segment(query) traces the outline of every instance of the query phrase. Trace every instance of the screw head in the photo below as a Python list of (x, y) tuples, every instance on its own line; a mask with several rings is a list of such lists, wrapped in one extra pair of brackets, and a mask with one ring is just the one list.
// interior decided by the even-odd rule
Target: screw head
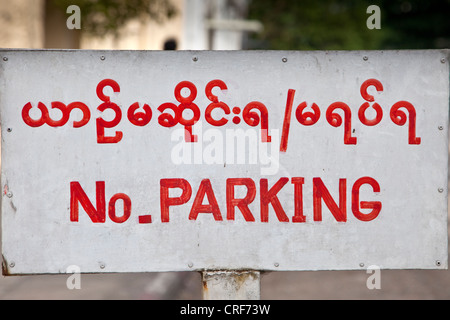
[(8, 265), (12, 268), (16, 267), (15, 266), (15, 263), (13, 262), (12, 262)]
[(7, 193), (7, 197), (10, 198), (12, 198), (13, 195), (11, 191), (8, 191)]
[(436, 266), (439, 266), (437, 267), (441, 266), (441, 261), (439, 260), (436, 261)]
[(101, 265), (100, 263), (100, 268), (103, 269), (105, 268), (105, 264), (103, 262)]
[(446, 59), (445, 58), (441, 58), (440, 61), (441, 63), (445, 63), (446, 61)]
[(12, 128), (7, 128), (7, 132), (12, 132)]
[(191, 59), (195, 62), (199, 61), (198, 60), (198, 57), (195, 56)]
[(364, 267), (364, 263), (360, 263), (359, 265), (360, 267)]
[(444, 127), (442, 126), (438, 126), (439, 131), (440, 130), (443, 130)]
[(106, 57), (105, 56), (101, 56), (100, 58), (102, 61), (106, 59)]
[(369, 60), (368, 59), (368, 56), (364, 56), (363, 59), (365, 61)]
[(8, 58), (7, 57), (3, 57), (3, 61), (6, 61), (4, 62), (8, 61)]
[(279, 263), (277, 262), (275, 262), (274, 265), (275, 267), (279, 267)]
[(192, 268), (193, 267), (193, 263), (191, 262), (189, 262), (188, 265), (189, 268)]
[(287, 58), (282, 58), (282, 60), (285, 64), (287, 62)]
[(441, 193), (445, 190), (443, 188), (439, 188), (438, 191), (440, 193)]

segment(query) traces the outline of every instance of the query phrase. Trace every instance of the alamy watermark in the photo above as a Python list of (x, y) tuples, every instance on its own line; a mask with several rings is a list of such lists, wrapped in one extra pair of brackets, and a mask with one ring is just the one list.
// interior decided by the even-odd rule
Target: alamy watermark
[(68, 5), (66, 12), (67, 14), (71, 14), (66, 21), (66, 25), (69, 30), (77, 29), (81, 29), (81, 11), (79, 6), (75, 5), (70, 5), (69, 7)]
[(75, 265), (71, 265), (66, 268), (66, 273), (71, 273), (71, 275), (67, 278), (66, 283), (66, 287), (70, 290), (77, 289), (81, 289), (81, 270), (79, 266)]
[[(66, 21), (67, 28), (71, 30), (76, 29), (81, 29), (81, 11), (79, 6), (75, 5), (71, 5), (67, 7), (66, 13), (70, 15)], [(366, 21), (367, 28), (371, 30), (376, 29), (381, 29), (381, 11), (379, 6), (375, 5), (371, 5), (367, 7), (366, 13), (370, 15)]]
[(270, 130), (271, 142), (262, 142), (261, 136), (264, 132), (251, 128), (246, 130), (240, 129), (228, 129), (222, 130), (215, 128), (210, 128), (202, 131), (202, 121), (199, 121), (194, 128), (194, 133), (198, 138), (197, 142), (184, 142), (185, 129), (181, 128), (172, 131), (171, 137), (171, 141), (175, 143), (171, 150), (171, 157), (172, 163), (176, 165), (187, 164), (223, 165), (224, 166), (238, 164), (259, 165), (261, 175), (274, 175), (278, 173), (279, 167), (279, 149), (280, 137), (278, 128)]
[(366, 287), (370, 290), (377, 289), (377, 290), (381, 289), (381, 270), (379, 266), (375, 265), (372, 265), (367, 268), (366, 272), (367, 274), (371, 274), (367, 279), (366, 283)]
[[(75, 265), (71, 265), (66, 268), (66, 274), (71, 274), (66, 281), (66, 285), (67, 289), (72, 290), (76, 289), (77, 290), (81, 290), (81, 270), (79, 266)], [(381, 290), (381, 270), (379, 266), (375, 265), (372, 265), (367, 268), (366, 273), (371, 275), (366, 279), (366, 285), (367, 289), (372, 290), (376, 289), (377, 290)]]
[(375, 5), (371, 5), (367, 8), (366, 12), (367, 14), (371, 14), (368, 18), (366, 22), (366, 24), (367, 28), (371, 30), (376, 29), (381, 29), (381, 11), (379, 6)]

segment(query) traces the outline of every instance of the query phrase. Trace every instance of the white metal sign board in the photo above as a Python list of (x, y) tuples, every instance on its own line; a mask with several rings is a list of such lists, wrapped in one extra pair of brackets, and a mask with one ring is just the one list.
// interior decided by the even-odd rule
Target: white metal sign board
[(284, 270), (326, 270), (359, 269), (374, 265), (384, 268), (447, 268), (447, 192), (449, 73), (448, 50), (399, 51), (297, 52), (266, 51), (194, 52), (15, 50), (0, 50), (0, 67), (2, 231), (3, 270), (5, 274), (63, 273), (73, 264), (85, 273), (167, 271), (227, 269)]

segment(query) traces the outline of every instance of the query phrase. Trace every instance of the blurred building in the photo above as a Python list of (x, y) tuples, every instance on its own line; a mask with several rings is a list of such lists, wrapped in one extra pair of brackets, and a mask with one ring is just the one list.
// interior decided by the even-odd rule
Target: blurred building
[(245, 20), (249, 0), (171, 0), (177, 9), (178, 15), (160, 24), (153, 21), (130, 21), (120, 29), (120, 36), (116, 37), (110, 35), (103, 37), (94, 37), (84, 33), (81, 20), (81, 30), (67, 29), (66, 22), (70, 15), (55, 7), (50, 0), (0, 0), (0, 48), (55, 48), (78, 49), (103, 49), (156, 50), (171, 49), (194, 50), (235, 50), (242, 49), (243, 40), (246, 33), (259, 31), (262, 27), (258, 22)]

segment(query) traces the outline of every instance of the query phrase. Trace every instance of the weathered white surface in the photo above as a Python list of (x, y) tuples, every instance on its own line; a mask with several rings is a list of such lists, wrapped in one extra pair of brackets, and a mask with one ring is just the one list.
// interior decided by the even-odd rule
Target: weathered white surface
[[(0, 54), (0, 106), (2, 125), (2, 252), (5, 266), (10, 274), (37, 273), (64, 273), (69, 265), (79, 265), (82, 272), (127, 272), (220, 269), (288, 270), (356, 269), (374, 265), (387, 268), (447, 268), (447, 188), (448, 72), (447, 51), (349, 52), (185, 52), (10, 51), (3, 50)], [(175, 164), (171, 154), (181, 140), (171, 141), (171, 134), (182, 127), (164, 128), (157, 123), (158, 106), (166, 102), (176, 103), (173, 90), (180, 81), (188, 80), (195, 84), (198, 92), (194, 103), (200, 107), (202, 123), (194, 125), (194, 133), (214, 129), (225, 134), (226, 129), (250, 129), (243, 121), (237, 126), (231, 120), (235, 114), (228, 115), (229, 122), (223, 127), (214, 127), (204, 122), (204, 112), (209, 103), (204, 93), (205, 84), (214, 79), (222, 79), (228, 86), (227, 93), (213, 92), (226, 104), (243, 108), (249, 101), (261, 101), (269, 109), (269, 129), (281, 132), (288, 89), (296, 90), (291, 118), (288, 149), (279, 155), (279, 169), (264, 176), (266, 164), (204, 164)], [(106, 212), (106, 223), (93, 224), (80, 205), (79, 222), (70, 222), (70, 181), (78, 181), (95, 207), (95, 181), (105, 181), (106, 205), (114, 194), (125, 192), (132, 200), (131, 218), (121, 224), (113, 223)], [(74, 129), (70, 124), (81, 117), (74, 114), (65, 126), (31, 128), (24, 123), (20, 113), (26, 103), (40, 101), (50, 107), (50, 101), (72, 102), (81, 101), (90, 106), (91, 118), (86, 126)], [(259, 179), (268, 178), (269, 189), (282, 177), (304, 177), (303, 196), (304, 223), (291, 223), (294, 212), (294, 185), (289, 181), (277, 195), (291, 222), (280, 222), (269, 204), (269, 222), (263, 223), (260, 218)], [(97, 144), (95, 120), (100, 113), (96, 109), (101, 103), (95, 92), (97, 84), (108, 77), (120, 84), (120, 94), (105, 90), (122, 109), (122, 120), (116, 128), (106, 130), (108, 136), (119, 130), (123, 132), (123, 139), (117, 144)], [(226, 200), (226, 178), (249, 177), (256, 182), (256, 198), (249, 206), (256, 222), (246, 222), (237, 208), (235, 221), (227, 221)], [(313, 221), (313, 177), (321, 178), (335, 201), (339, 204), (339, 179), (346, 179), (347, 222), (337, 222), (322, 201), (322, 221)], [(170, 222), (162, 224), (160, 210), (160, 178), (185, 178), (193, 188), (188, 204), (170, 207)], [(351, 209), (351, 190), (355, 181), (364, 175), (375, 178), (382, 189), (377, 195), (367, 185), (361, 188), (361, 201), (381, 201), (383, 207), (377, 219), (366, 222), (355, 219)], [(363, 101), (359, 91), (361, 82), (371, 78), (377, 79), (385, 86), (382, 93), (371, 92), (383, 109), (383, 119), (377, 126), (363, 126), (356, 115)], [(223, 219), (216, 222), (211, 214), (199, 213), (197, 220), (189, 220), (189, 214), (200, 183), (204, 179), (210, 179)], [(394, 103), (405, 99), (416, 107), (417, 119), (416, 133), (421, 139), (421, 145), (409, 145), (407, 125), (397, 126), (389, 119), (389, 110)], [(338, 100), (351, 106), (353, 135), (358, 139), (357, 145), (344, 145), (343, 126), (333, 128), (325, 118), (326, 107)], [(132, 126), (125, 115), (128, 107), (136, 101), (149, 104), (154, 112), (151, 122), (145, 127)], [(321, 111), (321, 119), (313, 126), (301, 126), (295, 118), (295, 108), (303, 101), (318, 103)], [(138, 224), (138, 216), (152, 214), (152, 224)], [(119, 217), (121, 201), (117, 201), (117, 213)], [(52, 117), (60, 119), (56, 109)]]

